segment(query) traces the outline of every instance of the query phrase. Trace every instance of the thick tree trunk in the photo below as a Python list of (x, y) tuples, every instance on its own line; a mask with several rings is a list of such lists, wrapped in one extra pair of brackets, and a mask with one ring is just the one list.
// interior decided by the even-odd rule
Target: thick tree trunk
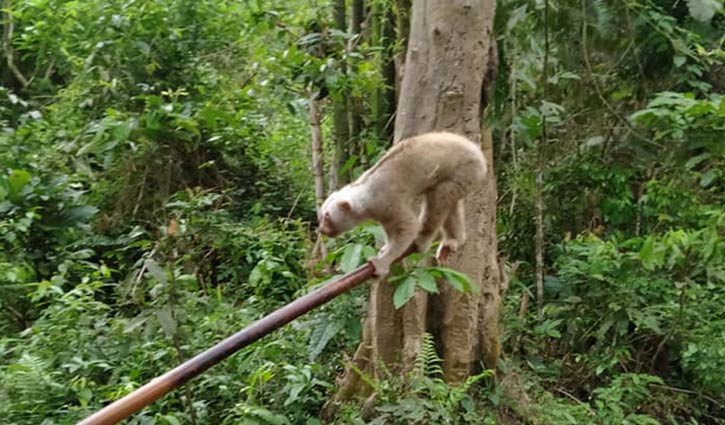
[[(348, 151), (350, 144), (350, 127), (348, 111), (349, 93), (345, 91), (334, 98), (333, 117), (335, 140), (335, 147), (332, 161), (330, 162), (329, 179), (329, 188), (330, 192), (334, 191), (345, 184), (349, 181), (348, 174), (340, 172), (349, 155)], [(347, 30), (346, 9), (346, 0), (335, 0), (334, 7), (335, 28), (346, 33)], [(347, 64), (342, 61), (341, 68), (343, 73), (347, 72)]]
[[(363, 341), (353, 361), (367, 373), (379, 377), (385, 376), (377, 366), (384, 365), (387, 372), (402, 373), (418, 353), (424, 332), (431, 332), (435, 336), (443, 361), (445, 377), (451, 383), (461, 383), (482, 360), (486, 368), (495, 368), (499, 357), (498, 313), (500, 300), (500, 281), (495, 230), (496, 195), (490, 132), (484, 132), (483, 148), (490, 166), (489, 177), (484, 186), (466, 199), (466, 224), (468, 240), (460, 252), (450, 258), (448, 265), (465, 273), (481, 287), (480, 295), (460, 294), (443, 283), (441, 295), (430, 297), (420, 292), (399, 312), (393, 306), (393, 285), (387, 282), (377, 282), (373, 285), (364, 326)], [(492, 56), (492, 30), (495, 5), (493, 0), (419, 0), (413, 4), (411, 29), (403, 81), (395, 124), (395, 142), (433, 130), (445, 130), (463, 134), (477, 142), (481, 142), (482, 88), (487, 84), (492, 84), (490, 68), (496, 64)], [(366, 390), (354, 371), (349, 370), (343, 378), (340, 395), (343, 399), (355, 393), (365, 394)]]
[[(543, 178), (545, 159), (544, 160), (545, 148), (548, 139), (547, 128), (547, 115), (542, 113), (541, 136), (538, 142), (536, 183), (535, 190), (536, 216), (536, 241), (535, 245), (536, 257), (536, 272), (537, 304), (538, 316), (540, 320), (543, 318), (544, 296), (544, 289), (543, 278), (544, 274), (543, 251), (544, 247), (543, 218), (544, 209), (543, 198)], [(549, 48), (548, 15), (549, 5), (547, 0), (544, 0), (544, 49), (543, 66), (541, 78), (542, 90), (542, 102), (547, 101), (548, 95), (548, 66)], [(586, 25), (583, 28), (583, 39), (586, 40)], [(583, 45), (586, 46), (585, 41)]]
[(396, 0), (395, 14), (397, 39), (402, 47), (404, 48), (394, 54), (395, 78), (395, 95), (396, 103), (399, 98), (402, 84), (403, 71), (406, 52), (405, 48), (408, 44), (408, 40), (410, 32), (410, 18), (411, 4), (412, 0)]
[(383, 86), (377, 89), (372, 105), (376, 134), (380, 139), (391, 140), (393, 132), (393, 124), (392, 119), (396, 101), (396, 74), (394, 58), (396, 16), (390, 4), (375, 3), (373, 7), (373, 42), (380, 46), (381, 64), (381, 73), (384, 81)]
[[(323, 148), (322, 135), (320, 123), (320, 114), (317, 102), (318, 93), (316, 92), (309, 95), (309, 106), (311, 139), (312, 165), (314, 180), (316, 207), (316, 212), (319, 214), (321, 206), (325, 199), (324, 176)], [(318, 235), (310, 260), (311, 263), (316, 263), (327, 255), (326, 248), (320, 235)]]
[[(430, 130), (447, 130), (463, 134), (476, 141), (480, 141), (482, 112), (481, 95), (485, 85), (494, 81), (485, 81), (490, 68), (491, 39), (495, 3), (490, 0), (464, 1), (436, 1), (414, 2), (410, 38), (395, 130), (396, 141)], [(452, 258), (451, 266), (467, 274), (481, 286), (481, 295), (459, 294), (446, 285), (441, 295), (431, 298), (427, 323), (437, 323), (437, 339), (443, 359), (445, 376), (450, 382), (460, 382), (466, 378), (479, 360), (483, 360), (486, 367), (495, 368), (499, 352), (497, 325), (500, 275), (498, 270), (495, 231), (495, 181), (491, 170), (485, 187), (469, 196), (466, 202), (466, 226), (469, 236), (466, 244), (459, 254)], [(485, 138), (483, 147), (490, 165), (493, 165), (491, 136)], [(421, 342), (408, 342), (406, 346), (415, 349)], [(418, 317), (418, 312), (406, 311), (404, 315)], [(416, 339), (423, 331), (417, 331), (407, 339)], [(417, 353), (405, 353), (405, 357), (413, 356)]]
[(314, 181), (316, 205), (317, 213), (325, 199), (324, 180), (324, 169), (322, 145), (322, 136), (320, 122), (320, 113), (317, 104), (317, 93), (313, 93), (309, 98), (309, 108), (310, 120), (311, 140), (312, 162)]
[[(348, 108), (349, 133), (351, 142), (349, 151), (357, 154), (359, 158), (363, 158), (362, 154), (364, 150), (361, 145), (362, 121), (361, 115), (362, 107), (362, 101), (359, 97), (349, 96), (347, 108)], [(361, 32), (363, 31), (362, 25), (365, 18), (364, 13), (364, 5), (362, 0), (352, 0), (350, 24), (350, 32), (357, 35), (362, 38)], [(356, 63), (351, 66), (355, 67)]]

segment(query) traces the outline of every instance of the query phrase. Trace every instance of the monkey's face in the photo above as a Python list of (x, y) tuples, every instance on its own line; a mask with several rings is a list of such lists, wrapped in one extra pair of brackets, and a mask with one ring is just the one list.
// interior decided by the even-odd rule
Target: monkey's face
[(331, 216), (331, 214), (328, 210), (327, 212), (321, 213), (321, 217), (318, 218), (319, 224), (319, 231), (320, 233), (329, 237), (335, 237), (341, 233), (337, 228)]
[(318, 220), (320, 233), (329, 237), (335, 237), (344, 232), (353, 228), (356, 224), (352, 211), (350, 203), (346, 201), (340, 201), (330, 198), (325, 202), (321, 208)]

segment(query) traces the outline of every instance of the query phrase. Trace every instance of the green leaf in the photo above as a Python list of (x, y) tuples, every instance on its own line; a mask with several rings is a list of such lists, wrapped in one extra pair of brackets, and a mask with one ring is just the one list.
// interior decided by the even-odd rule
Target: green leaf
[(357, 161), (357, 157), (355, 155), (351, 155), (346, 161), (341, 168), (339, 172), (340, 173), (346, 173), (354, 167)]
[(123, 330), (123, 333), (128, 333), (132, 332), (137, 328), (142, 325), (148, 320), (148, 316), (142, 314), (126, 322), (126, 323)]
[(309, 361), (314, 361), (317, 357), (324, 349), (332, 338), (341, 330), (342, 326), (341, 322), (337, 321), (326, 321), (319, 325), (314, 327), (311, 333), (308, 346)]
[(673, 58), (673, 62), (675, 65), (678, 68), (685, 64), (686, 60), (687, 59), (683, 56), (679, 55), (675, 55)]
[(180, 421), (174, 416), (172, 415), (164, 415), (162, 418), (169, 425), (181, 425)]
[(644, 268), (649, 270), (653, 270), (655, 266), (654, 245), (654, 240), (652, 237), (648, 237), (644, 242), (638, 254), (640, 260)]
[(149, 259), (144, 262), (147, 272), (158, 282), (164, 284), (168, 284), (168, 278), (166, 272), (154, 259)]
[(398, 309), (407, 303), (413, 296), (415, 294), (416, 282), (414, 278), (409, 276), (404, 279), (395, 289), (394, 295), (393, 299), (395, 308)]
[(87, 387), (83, 387), (78, 393), (78, 399), (82, 407), (83, 406), (87, 406), (93, 395), (92, 390)]
[(162, 308), (164, 309), (158, 310), (156, 314), (160, 324), (165, 333), (169, 337), (175, 335), (177, 329), (177, 325), (169, 308)]
[(249, 276), (249, 282), (252, 286), (256, 286), (262, 279), (263, 277), (261, 269), (262, 267), (262, 263), (258, 263), (252, 270)]
[(723, 6), (718, 0), (686, 0), (690, 14), (695, 20), (705, 23), (710, 21), (717, 12), (722, 10)]
[(713, 182), (717, 177), (717, 173), (715, 169), (710, 169), (703, 174), (701, 178), (700, 185), (705, 188), (711, 185)]
[(368, 245), (364, 245), (362, 253), (364, 258), (369, 259), (375, 257), (377, 254), (377, 250), (373, 247)]
[(93, 206), (83, 205), (81, 206), (76, 206), (65, 209), (61, 214), (59, 218), (60, 224), (64, 225), (69, 226), (80, 223), (85, 223), (96, 214), (100, 210)]
[(341, 258), (340, 263), (340, 268), (344, 273), (348, 273), (352, 271), (359, 265), (363, 246), (360, 244), (350, 244), (346, 245)]
[(31, 175), (30, 173), (24, 170), (16, 170), (11, 171), (7, 179), (11, 198), (16, 199), (20, 192), (26, 184), (30, 181)]
[(711, 154), (706, 152), (706, 153), (701, 154), (693, 157), (688, 160), (685, 165), (686, 169), (690, 170), (692, 169), (703, 161), (709, 159), (711, 156)]
[(473, 284), (467, 275), (452, 269), (446, 268), (439, 268), (444, 274), (447, 280), (453, 287), (461, 292), (471, 292), (475, 294), (479, 294), (480, 290), (477, 285)]
[(422, 289), (429, 293), (438, 293), (437, 284), (435, 278), (424, 270), (418, 270), (415, 275), (418, 280), (418, 286)]
[[(259, 419), (263, 421), (261, 424), (269, 425), (283, 425), (291, 423), (281, 414), (276, 414), (266, 409), (259, 407), (253, 407), (249, 409), (248, 415), (254, 418)], [(259, 422), (248, 422), (248, 418), (241, 424), (260, 424)]]
[(506, 31), (509, 32), (515, 28), (518, 24), (526, 19), (527, 15), (527, 5), (525, 4), (521, 6), (509, 13), (509, 18), (506, 24)]
[(286, 407), (298, 400), (300, 394), (306, 387), (304, 383), (298, 383), (290, 387), (288, 396), (284, 403), (285, 408)]

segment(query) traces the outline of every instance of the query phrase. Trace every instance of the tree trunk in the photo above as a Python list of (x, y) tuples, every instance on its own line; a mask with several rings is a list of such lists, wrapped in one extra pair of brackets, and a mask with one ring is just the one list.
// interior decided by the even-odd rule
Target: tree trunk
[[(541, 136), (538, 141), (537, 158), (537, 169), (535, 191), (536, 215), (536, 239), (535, 244), (536, 266), (537, 306), (539, 320), (543, 319), (544, 295), (544, 285), (543, 280), (544, 274), (543, 251), (544, 247), (543, 218), (544, 211), (543, 196), (543, 178), (545, 159), (545, 147), (548, 141), (547, 124), (547, 116), (542, 111), (541, 116)], [(542, 89), (542, 103), (548, 100), (548, 64), (549, 48), (548, 15), (549, 7), (548, 0), (544, 0), (544, 53), (541, 79)], [(586, 33), (583, 34), (584, 42), (586, 44)], [(582, 31), (586, 31), (585, 25)]]
[[(480, 295), (462, 294), (443, 283), (441, 295), (430, 297), (420, 292), (402, 309), (397, 312), (393, 306), (393, 285), (386, 282), (374, 282), (364, 323), (363, 341), (355, 356), (354, 362), (364, 373), (379, 377), (385, 376), (378, 366), (383, 365), (387, 371), (397, 374), (405, 371), (417, 354), (425, 332), (430, 332), (435, 336), (443, 362), (444, 375), (448, 382), (459, 383), (466, 379), (481, 360), (487, 368), (495, 368), (499, 357), (498, 313), (500, 298), (500, 280), (495, 229), (496, 195), (490, 132), (484, 132), (483, 149), (490, 166), (489, 175), (484, 187), (468, 196), (466, 203), (466, 225), (468, 240), (461, 250), (449, 259), (449, 266), (465, 273), (482, 288)], [(482, 96), (484, 85), (492, 84), (489, 68), (496, 65), (492, 55), (492, 31), (495, 3), (491, 0), (420, 0), (413, 3), (411, 30), (404, 75), (395, 124), (395, 142), (433, 130), (446, 130), (462, 134), (477, 142), (481, 141)], [(354, 371), (348, 370), (342, 380), (340, 398), (369, 392)]]
[[(350, 143), (350, 126), (348, 112), (349, 92), (346, 90), (333, 97), (333, 117), (335, 140), (335, 145), (332, 162), (330, 162), (329, 179), (329, 187), (330, 193), (349, 182), (348, 173), (340, 172), (349, 155), (348, 150)], [(335, 28), (343, 32), (347, 32), (346, 9), (346, 0), (335, 0), (334, 7), (334, 12)], [(347, 73), (347, 64), (344, 61), (340, 64), (342, 73)]]
[(324, 169), (322, 145), (322, 137), (320, 123), (320, 113), (317, 104), (317, 93), (314, 93), (309, 96), (309, 108), (310, 120), (311, 140), (312, 162), (314, 181), (316, 205), (317, 212), (319, 212), (321, 206), (325, 199), (324, 180)]
[[(312, 165), (314, 180), (316, 207), (316, 212), (319, 214), (321, 206), (325, 199), (324, 176), (324, 168), (322, 143), (322, 135), (320, 123), (320, 114), (317, 102), (318, 93), (314, 92), (309, 97), (309, 106), (311, 139)], [(327, 255), (324, 243), (319, 233), (310, 259), (310, 263), (316, 263)]]
[(412, 0), (396, 0), (396, 14), (395, 18), (396, 22), (396, 27), (397, 39), (400, 45), (404, 46), (400, 51), (396, 52), (394, 57), (395, 77), (395, 99), (398, 100), (400, 95), (400, 88), (402, 85), (403, 70), (406, 54), (405, 47), (407, 46), (410, 32), (410, 18), (411, 4)]
[[(364, 157), (364, 150), (361, 145), (362, 122), (361, 113), (363, 100), (358, 97), (348, 96), (348, 104), (347, 104), (349, 128), (349, 135), (351, 142), (348, 146), (349, 152), (356, 154), (360, 160)], [(350, 26), (350, 32), (362, 38), (362, 26), (364, 19), (364, 7), (363, 0), (352, 0)], [(351, 64), (353, 68), (357, 66), (356, 62)], [(357, 70), (352, 71), (357, 73)]]
[(381, 72), (383, 79), (383, 86), (376, 90), (372, 104), (373, 114), (375, 124), (376, 136), (384, 140), (391, 140), (393, 132), (393, 124), (392, 119), (396, 101), (396, 72), (394, 58), (396, 16), (390, 4), (384, 3), (374, 3), (373, 8), (373, 42), (380, 47), (381, 63)]

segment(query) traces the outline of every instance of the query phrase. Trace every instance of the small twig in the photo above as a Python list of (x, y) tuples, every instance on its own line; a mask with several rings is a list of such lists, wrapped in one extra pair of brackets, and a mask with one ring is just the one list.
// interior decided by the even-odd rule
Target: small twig
[(290, 220), (291, 216), (295, 209), (302, 195), (302, 192), (300, 192), (295, 199), (286, 217), (286, 220)]
[(674, 328), (662, 339), (658, 345), (656, 350), (650, 362), (650, 370), (654, 371), (656, 364), (657, 360), (665, 345), (669, 340), (672, 336), (674, 332)]
[(9, 312), (14, 318), (17, 323), (24, 328), (28, 328), (30, 325), (25, 315), (16, 309), (9, 305), (5, 305), (4, 308), (9, 311)]
[(565, 396), (578, 403), (579, 404), (586, 404), (586, 403), (580, 400), (570, 393), (561, 388), (555, 387), (554, 390), (555, 391)]
[[(131, 288), (130, 294), (133, 298), (134, 291), (143, 278), (144, 274), (146, 270), (146, 262), (144, 261), (135, 278)], [(145, 258), (153, 258), (158, 248), (158, 243), (149, 253)]]
[(519, 317), (521, 320), (525, 320), (528, 311), (529, 299), (530, 301), (530, 296), (528, 291), (524, 291), (522, 296), (520, 305), (519, 310)]
[(143, 196), (148, 175), (149, 168), (147, 163), (145, 167), (142, 179), (141, 186), (138, 193), (135, 205), (132, 211), (132, 217), (135, 218), (141, 203)]
[(514, 278), (521, 263), (520, 261), (513, 261), (507, 271), (506, 266), (508, 262), (508, 257), (498, 258), (498, 262), (500, 274), (500, 286), (499, 291), (502, 297), (510, 286), (510, 281)]
[(664, 385), (654, 383), (650, 383), (649, 386), (657, 388), (664, 389), (674, 392), (693, 395), (700, 397), (710, 402), (716, 406), (721, 409), (725, 409), (725, 405), (720, 402), (712, 397), (706, 394), (692, 390)]
[(44, 80), (49, 80), (53, 71), (55, 63), (55, 60), (52, 60), (48, 66), (45, 73), (44, 74)]
[[(516, 65), (515, 56), (512, 54), (510, 61), (510, 69), (511, 67), (510, 78), (511, 104), (511, 118), (509, 136), (512, 161), (515, 175), (518, 175), (519, 169), (518, 162), (515, 139), (515, 134), (516, 132), (514, 124), (515, 117), (517, 116), (516, 91)], [(509, 214), (512, 215), (514, 211), (517, 197), (516, 184), (512, 184), (512, 193), (511, 202), (509, 210)]]
[(12, 6), (11, 0), (5, 0), (3, 3), (3, 8), (5, 11), (3, 15), (5, 21), (4, 25), (2, 48), (5, 55), (8, 68), (22, 85), (23, 87), (27, 87), (30, 83), (30, 82), (17, 67), (14, 62), (14, 51), (12, 45), (12, 38), (14, 30), (14, 20), (10, 11)]
[[(169, 299), (168, 303), (172, 320), (174, 321), (176, 327), (173, 333), (172, 338), (173, 343), (177, 356), (180, 365), (185, 362), (185, 357), (181, 348), (182, 343), (180, 335), (178, 318), (176, 310), (177, 302), (177, 282), (173, 266), (176, 264), (177, 256), (176, 249), (172, 249), (170, 266), (169, 267), (170, 284)], [(193, 399), (191, 389), (191, 383), (187, 383), (184, 387), (186, 400), (190, 418), (190, 424), (197, 425), (196, 416), (196, 412), (193, 403)]]

